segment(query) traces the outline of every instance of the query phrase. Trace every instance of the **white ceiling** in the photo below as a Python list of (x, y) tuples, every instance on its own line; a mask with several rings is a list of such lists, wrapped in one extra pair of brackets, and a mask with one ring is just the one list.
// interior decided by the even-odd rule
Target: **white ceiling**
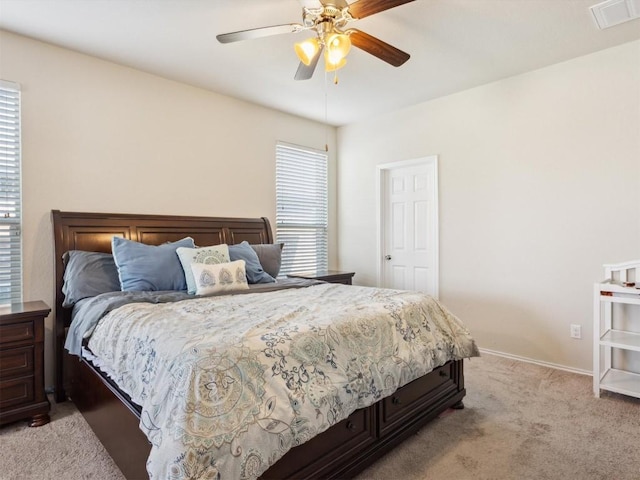
[(216, 34), (246, 29), (301, 21), (301, 6), (299, 0), (0, 0), (0, 28), (55, 44), (186, 83), (315, 120), (342, 125), (562, 61), (640, 38), (640, 18), (606, 30), (598, 30), (588, 8), (598, 0), (420, 0), (388, 10), (350, 24), (411, 54), (410, 61), (397, 69), (360, 50), (352, 49), (347, 64), (339, 73), (339, 85), (333, 85), (333, 74), (325, 75), (320, 66), (310, 81), (294, 81), (298, 61), (292, 47), (294, 42), (307, 37), (308, 33), (288, 34), (222, 45), (215, 39)]

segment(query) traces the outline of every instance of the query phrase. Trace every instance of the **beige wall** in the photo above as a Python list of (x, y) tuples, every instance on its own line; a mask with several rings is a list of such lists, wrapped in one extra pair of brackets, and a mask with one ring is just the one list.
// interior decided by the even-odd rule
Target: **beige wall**
[[(250, 217), (268, 216), (275, 226), (275, 145), (278, 140), (318, 148), (324, 148), (327, 132), (325, 125), (247, 103), (5, 32), (0, 32), (0, 78), (20, 83), (22, 88), (23, 176), (24, 231), (23, 235), (24, 300), (45, 300), (51, 307), (54, 297), (51, 209), (75, 211)], [(47, 385), (52, 385), (51, 315), (47, 320), (46, 359)], [(334, 213), (335, 157), (330, 153), (330, 211)], [(335, 263), (336, 229), (330, 224), (330, 263)], [(335, 128), (328, 131), (330, 152), (335, 151)]]
[[(376, 259), (375, 165), (430, 155), (439, 154), (440, 222), (440, 297), (470, 328), (481, 347), (579, 369), (591, 370), (592, 346), (592, 283), (602, 278), (602, 264), (640, 258), (640, 41), (631, 43), (473, 89), (338, 129), (339, 266), (356, 271), (355, 283), (376, 285)], [(569, 338), (569, 324), (582, 324), (582, 341)]]

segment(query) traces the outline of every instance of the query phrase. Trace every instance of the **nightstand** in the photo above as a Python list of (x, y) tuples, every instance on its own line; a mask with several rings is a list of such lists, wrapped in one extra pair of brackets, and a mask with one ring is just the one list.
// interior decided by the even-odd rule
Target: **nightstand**
[(50, 421), (49, 415), (50, 405), (44, 391), (44, 320), (52, 310), (42, 301), (35, 301), (13, 304), (0, 307), (0, 425), (22, 419), (29, 419), (29, 426), (34, 427), (44, 425)]
[(352, 279), (356, 272), (349, 272), (333, 270), (324, 270), (322, 271), (316, 271), (296, 273), (287, 275), (288, 277), (320, 280), (332, 283), (336, 283), (350, 285), (352, 284)]

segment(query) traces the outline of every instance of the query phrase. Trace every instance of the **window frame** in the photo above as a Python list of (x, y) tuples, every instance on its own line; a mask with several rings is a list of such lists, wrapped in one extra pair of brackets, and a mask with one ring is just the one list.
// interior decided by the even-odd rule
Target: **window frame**
[(326, 271), (328, 267), (329, 187), (329, 159), (326, 151), (283, 142), (276, 142), (276, 242), (284, 243), (280, 276), (297, 273)]

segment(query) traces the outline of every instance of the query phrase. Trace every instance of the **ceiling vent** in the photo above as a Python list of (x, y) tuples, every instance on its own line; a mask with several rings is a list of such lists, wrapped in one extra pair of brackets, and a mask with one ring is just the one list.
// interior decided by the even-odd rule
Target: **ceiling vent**
[(635, 19), (640, 18), (640, 0), (608, 0), (591, 7), (590, 8), (596, 23), (599, 29), (603, 29), (617, 25)]

